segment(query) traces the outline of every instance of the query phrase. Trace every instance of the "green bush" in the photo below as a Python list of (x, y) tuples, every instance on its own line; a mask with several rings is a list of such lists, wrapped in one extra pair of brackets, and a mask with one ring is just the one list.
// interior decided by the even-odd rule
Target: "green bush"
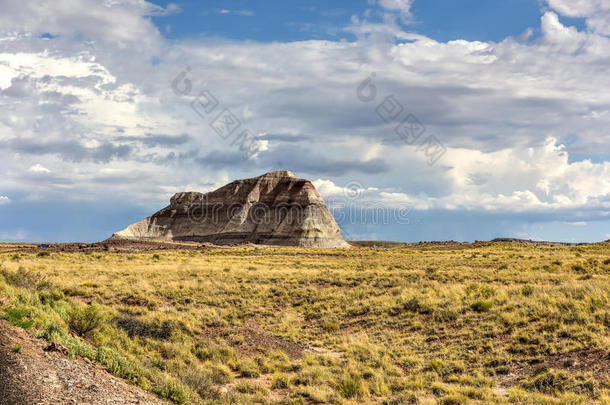
[(68, 311), (69, 323), (70, 329), (78, 335), (84, 337), (101, 326), (104, 321), (104, 316), (98, 304), (90, 304), (84, 307), (78, 305), (74, 306)]
[(159, 395), (177, 404), (189, 404), (189, 397), (188, 388), (176, 381), (169, 379), (160, 390), (156, 390)]
[(96, 351), (95, 356), (95, 360), (103, 364), (111, 374), (135, 383), (138, 379), (140, 375), (139, 371), (124, 357), (118, 354), (112, 350), (104, 347), (99, 347)]
[(43, 326), (42, 330), (38, 333), (38, 337), (43, 338), (51, 342), (55, 341), (59, 339), (65, 335), (65, 331), (61, 326), (54, 322), (49, 322)]
[(477, 300), (471, 305), (471, 309), (472, 309), (477, 312), (488, 312), (494, 304), (490, 301), (482, 300)]
[(28, 320), (22, 319), (30, 315), (30, 310), (26, 308), (5, 308), (5, 314), (3, 318), (7, 320), (12, 324), (16, 326), (20, 327), (24, 329), (30, 329), (34, 323), (34, 319), (26, 319)]

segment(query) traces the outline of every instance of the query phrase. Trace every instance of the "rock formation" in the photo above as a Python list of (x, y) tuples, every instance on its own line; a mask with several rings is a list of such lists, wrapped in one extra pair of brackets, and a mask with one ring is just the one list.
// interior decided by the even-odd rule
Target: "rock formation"
[(310, 181), (297, 178), (289, 171), (275, 171), (253, 178), (237, 180), (209, 193), (189, 192), (176, 193), (170, 200), (170, 205), (149, 217), (113, 234), (112, 239), (161, 240), (207, 242), (221, 245), (250, 242), (256, 244), (301, 246), (310, 247), (346, 247), (350, 246), (342, 239), (339, 227), (318, 192)]

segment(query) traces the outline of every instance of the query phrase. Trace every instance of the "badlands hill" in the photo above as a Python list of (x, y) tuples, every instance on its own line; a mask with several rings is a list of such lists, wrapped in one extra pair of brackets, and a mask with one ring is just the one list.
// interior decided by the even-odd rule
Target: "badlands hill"
[(112, 239), (188, 241), (207, 242), (221, 245), (250, 242), (255, 244), (334, 248), (350, 246), (342, 239), (339, 227), (314, 186), (310, 181), (296, 177), (289, 171), (273, 171), (257, 177), (237, 180), (209, 193), (189, 192), (176, 193), (170, 200), (170, 205), (150, 216), (112, 235)]

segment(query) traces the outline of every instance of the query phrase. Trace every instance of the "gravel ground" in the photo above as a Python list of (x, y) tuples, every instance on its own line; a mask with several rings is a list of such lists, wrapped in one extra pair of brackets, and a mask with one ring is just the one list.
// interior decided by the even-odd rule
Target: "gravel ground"
[[(102, 368), (84, 359), (69, 359), (63, 351), (61, 345), (49, 350), (49, 343), (32, 337), (25, 330), (14, 327), (2, 320), (0, 324), (0, 405), (49, 404), (80, 404), (84, 405), (111, 404), (167, 404), (155, 396), (111, 375)], [(18, 344), (21, 348), (17, 354), (14, 349)]]

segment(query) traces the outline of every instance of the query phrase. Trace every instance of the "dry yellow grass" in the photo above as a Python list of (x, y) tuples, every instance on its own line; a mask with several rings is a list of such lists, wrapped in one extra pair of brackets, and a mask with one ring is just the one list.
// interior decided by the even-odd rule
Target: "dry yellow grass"
[[(0, 253), (0, 293), (4, 295), (5, 309), (26, 311), (20, 321), (33, 320), (38, 335), (65, 343), (75, 354), (92, 358), (107, 366), (114, 373), (178, 403), (381, 403), (394, 404), (537, 403), (546, 404), (609, 403), (610, 244), (569, 247), (532, 246), (509, 243), (486, 243), (475, 246), (441, 245), (436, 247), (368, 248), (325, 250), (286, 248), (255, 248), (139, 253), (51, 253), (47, 256), (21, 252)], [(82, 331), (82, 320), (99, 320), (91, 331)], [(84, 336), (75, 337), (67, 333), (70, 327)]]

